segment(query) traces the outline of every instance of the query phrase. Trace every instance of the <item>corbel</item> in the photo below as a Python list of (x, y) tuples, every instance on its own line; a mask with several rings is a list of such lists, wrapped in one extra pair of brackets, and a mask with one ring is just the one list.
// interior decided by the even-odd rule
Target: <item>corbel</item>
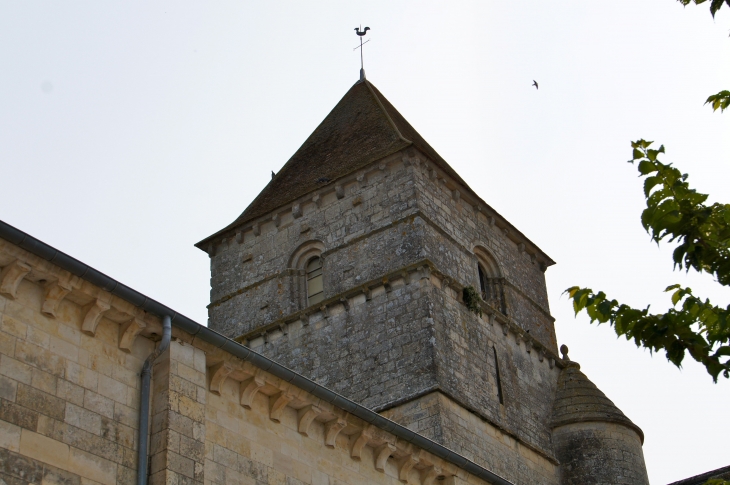
[(323, 315), (323, 318), (327, 319), (330, 315), (329, 314), (329, 310), (327, 306), (328, 305), (323, 305), (319, 308)]
[(387, 461), (392, 455), (396, 451), (396, 447), (392, 444), (387, 442), (375, 449), (375, 467), (377, 471), (384, 472)]
[(531, 339), (526, 335), (523, 335), (522, 338), (523, 341), (525, 346), (525, 350), (529, 355), (531, 352), (533, 347), (533, 343)]
[(358, 183), (360, 188), (364, 188), (367, 184), (367, 178), (365, 174), (363, 173), (359, 175), (358, 175), (356, 179)]
[(255, 236), (259, 236), (261, 233), (261, 227), (259, 223), (257, 222), (252, 225), (252, 231), (254, 235)]
[(120, 327), (119, 338), (119, 343), (118, 347), (125, 352), (130, 353), (132, 349), (133, 342), (142, 330), (146, 327), (146, 323), (138, 318), (134, 317)]
[(281, 331), (283, 335), (287, 335), (288, 334), (287, 325), (284, 323), (283, 323), (278, 326), (278, 327), (280, 331)]
[(18, 260), (15, 260), (4, 268), (0, 274), (0, 293), (12, 299), (15, 299), (17, 295), (17, 290), (21, 281), (31, 270), (30, 266)]
[(207, 246), (206, 251), (211, 258), (215, 256), (215, 246), (214, 242), (211, 241)]
[(525, 252), (525, 244), (523, 243), (519, 243), (518, 245), (518, 249), (519, 253), (521, 253)]
[(333, 449), (336, 445), (336, 439), (341, 430), (346, 427), (347, 423), (344, 419), (338, 418), (325, 423), (325, 446)]
[(319, 208), (321, 207), (322, 200), (320, 195), (319, 194), (315, 194), (312, 198), (312, 202), (315, 203), (316, 207)]
[(276, 213), (272, 216), (272, 220), (276, 228), (277, 226), (277, 229), (280, 225), (281, 221), (280, 215), (277, 213)]
[(294, 399), (293, 395), (286, 391), (282, 391), (277, 394), (271, 397), (270, 398), (270, 419), (275, 422), (280, 423), (282, 414), (287, 405)]
[(410, 276), (408, 271), (406, 270), (404, 270), (401, 274), (405, 284), (408, 285), (410, 284)]
[(419, 463), (419, 459), (417, 453), (410, 453), (401, 460), (398, 465), (398, 477), (401, 482), (406, 483), (408, 482), (408, 477), (411, 471), (415, 465)]
[(222, 388), (225, 381), (234, 369), (232, 365), (224, 361), (209, 367), (209, 371), (211, 376), (209, 390), (216, 395), (221, 395)]
[(302, 326), (308, 326), (309, 324), (309, 316), (306, 314), (302, 314), (299, 316), (299, 320), (302, 322)]
[(440, 476), (443, 476), (443, 472), (441, 468), (437, 466), (433, 465), (426, 468), (422, 471), (421, 478), (421, 485), (433, 485), (434, 481)]
[(309, 429), (312, 423), (318, 416), (322, 414), (321, 409), (314, 405), (308, 405), (298, 411), (298, 432), (304, 436), (309, 436)]
[(408, 166), (411, 165), (412, 161), (411, 160), (407, 154), (403, 154), (401, 160), (404, 166)]
[(502, 329), (502, 332), (504, 336), (507, 336), (508, 334), (509, 329), (508, 328), (508, 324), (505, 322), (504, 321), (501, 325)]
[(99, 299), (95, 299), (91, 304), (87, 306), (85, 316), (82, 325), (81, 330), (88, 335), (94, 336), (100, 320), (103, 314), (109, 311), (111, 307), (110, 303), (103, 301)]
[(447, 181), (445, 177), (441, 177), (439, 180), (440, 183), (445, 186), (447, 185)]
[(537, 260), (537, 256), (534, 254), (530, 254), (530, 260), (532, 264), (535, 264)]
[(553, 369), (555, 364), (555, 362), (553, 358), (551, 357), (548, 358), (549, 368), (552, 369)]
[(344, 198), (345, 195), (344, 186), (340, 184), (337, 184), (335, 187), (335, 191), (337, 199), (341, 199)]
[(539, 265), (540, 270), (544, 273), (546, 271), (548, 267), (546, 263), (542, 262), (540, 262)]
[(502, 231), (505, 236), (509, 236), (510, 231), (509, 230), (507, 227), (504, 227), (502, 230)]
[(421, 279), (430, 279), (431, 274), (431, 270), (430, 266), (426, 265), (419, 267), (419, 271), (421, 272)]
[(258, 373), (253, 375), (254, 376), (240, 384), (240, 405), (247, 409), (251, 409), (254, 398), (256, 394), (265, 384), (264, 378)]
[(442, 286), (444, 289), (448, 289), (450, 286), (452, 281), (451, 278), (450, 278), (446, 276), (442, 280)]
[(366, 301), (370, 301), (372, 298), (372, 292), (370, 288), (366, 286), (362, 286), (361, 289), (362, 293), (365, 295), (366, 299)]
[(378, 168), (382, 172), (384, 176), (388, 176), (389, 174), (388, 168), (386, 164), (385, 163), (381, 163)]
[(392, 291), (392, 287), (388, 277), (384, 277), (382, 280), (382, 283), (384, 287), (386, 292), (390, 292)]
[(238, 244), (241, 244), (243, 241), (243, 232), (239, 230), (235, 232), (235, 239)]
[(301, 204), (297, 203), (292, 206), (292, 216), (296, 219), (302, 216), (302, 211)]
[(437, 177), (437, 172), (434, 168), (430, 167), (428, 167), (428, 175), (430, 180), (434, 181)]
[(455, 189), (453, 190), (452, 191), (452, 196), (453, 200), (457, 202), (459, 201), (461, 197), (461, 192)]
[(540, 348), (538, 352), (538, 356), (539, 362), (543, 362), (544, 361), (545, 353), (544, 349)]
[(41, 310), (43, 314), (56, 318), (56, 312), (60, 303), (72, 289), (71, 285), (67, 282), (61, 281), (60, 280), (49, 284), (46, 287), (45, 295)]
[(495, 320), (496, 320), (496, 316), (493, 312), (489, 312), (488, 315), (488, 321), (490, 325), (490, 326), (494, 326)]
[(349, 312), (350, 308), (350, 306), (348, 298), (342, 297), (339, 300), (339, 301), (343, 306), (345, 309), (345, 311)]
[(473, 207), (474, 212), (477, 214), (482, 212), (482, 209), (480, 205), (476, 204)]
[(362, 455), (362, 451), (363, 447), (367, 444), (372, 437), (371, 432), (367, 426), (361, 430), (361, 432), (354, 436), (353, 440), (353, 444), (351, 450), (351, 457), (356, 460), (360, 460)]
[(494, 216), (489, 216), (488, 218), (488, 222), (491, 227), (494, 227), (496, 224), (496, 220)]

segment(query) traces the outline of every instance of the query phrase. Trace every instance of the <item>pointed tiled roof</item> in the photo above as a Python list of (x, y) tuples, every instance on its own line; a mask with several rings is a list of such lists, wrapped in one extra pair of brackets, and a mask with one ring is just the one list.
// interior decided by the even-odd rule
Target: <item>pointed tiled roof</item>
[(212, 238), (234, 227), (261, 216), (339, 178), (412, 145), (420, 150), (458, 181), (466, 186), (466, 184), (455, 172), (371, 83), (366, 80), (355, 83), (323, 121), (255, 199), (235, 221), (222, 230), (195, 245), (201, 247)]
[[(208, 243), (239, 226), (265, 215), (319, 188), (329, 184), (376, 161), (409, 147), (414, 147), (424, 154), (442, 171), (473, 194), (488, 210), (495, 211), (480, 198), (456, 172), (423, 138), (378, 90), (373, 84), (365, 79), (354, 84), (322, 122), (262, 191), (235, 221), (219, 231), (196, 244), (198, 248), (208, 251)], [(510, 233), (527, 241), (543, 254), (548, 266), (555, 263), (507, 220), (503, 220)]]
[(637, 426), (618, 409), (612, 401), (589, 380), (585, 374), (580, 371), (580, 366), (577, 362), (567, 361), (566, 366), (559, 375), (557, 391), (553, 406), (552, 424), (553, 428), (564, 425), (581, 422), (611, 422), (621, 424), (636, 430), (643, 444), (644, 436), (642, 430)]

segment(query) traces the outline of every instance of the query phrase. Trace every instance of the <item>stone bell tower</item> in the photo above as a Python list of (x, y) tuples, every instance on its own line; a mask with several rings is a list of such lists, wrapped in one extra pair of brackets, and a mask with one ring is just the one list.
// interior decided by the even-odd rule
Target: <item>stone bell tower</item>
[[(234, 223), (197, 244), (211, 256), (211, 296), (209, 326), (335, 391), (390, 418), (517, 483), (561, 484), (559, 462), (552, 443), (553, 404), (564, 362), (558, 355), (553, 319), (549, 312), (544, 272), (554, 261), (478, 196), (369, 81), (358, 81)], [(463, 300), (471, 294), (479, 295), (469, 306)]]

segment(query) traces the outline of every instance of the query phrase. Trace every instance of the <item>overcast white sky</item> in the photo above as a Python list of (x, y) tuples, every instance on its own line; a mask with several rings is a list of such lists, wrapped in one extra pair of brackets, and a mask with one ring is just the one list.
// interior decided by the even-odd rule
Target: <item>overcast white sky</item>
[(687, 276), (671, 271), (671, 248), (657, 249), (638, 222), (643, 202), (637, 170), (629, 164), (629, 141), (644, 137), (667, 145), (667, 161), (690, 173), (690, 183), (719, 201), (730, 202), (730, 114), (714, 113), (703, 103), (706, 97), (730, 86), (730, 10), (726, 6), (713, 21), (706, 4), (684, 8), (673, 0), (419, 2), (393, 0), (360, 2), (2, 2), (0, 10), (0, 218), (204, 324), (209, 287), (208, 257), (192, 245), (235, 219), (358, 78), (356, 25), (371, 26), (364, 53), (369, 78), (477, 193), (558, 262), (546, 273), (559, 342), (569, 345), (571, 358), (646, 434), (644, 451), (652, 484), (663, 484), (728, 464), (730, 382), (713, 383), (703, 369), (689, 361), (682, 371), (614, 336), (611, 328), (590, 326), (583, 315), (576, 320), (562, 290), (573, 285), (591, 286), (630, 304), (667, 308), (666, 285), (685, 282), (719, 303), (730, 304), (727, 289), (718, 289), (709, 277)]

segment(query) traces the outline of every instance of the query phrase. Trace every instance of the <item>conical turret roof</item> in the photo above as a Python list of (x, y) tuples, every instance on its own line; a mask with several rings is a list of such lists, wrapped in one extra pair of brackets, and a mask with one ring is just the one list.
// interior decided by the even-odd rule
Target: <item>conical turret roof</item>
[(234, 222), (196, 245), (201, 248), (209, 240), (239, 225), (268, 213), (316, 189), (324, 186), (371, 163), (411, 146), (416, 147), (430, 158), (459, 183), (468, 186), (376, 88), (367, 79), (355, 83), (334, 108), (263, 190)]
[(642, 430), (636, 425), (609, 399), (605, 395), (595, 384), (591, 382), (585, 374), (581, 372), (579, 363), (568, 361), (559, 376), (556, 396), (553, 405), (552, 424), (553, 428), (564, 425), (581, 422), (611, 422), (621, 424), (636, 430), (643, 444), (644, 436)]

